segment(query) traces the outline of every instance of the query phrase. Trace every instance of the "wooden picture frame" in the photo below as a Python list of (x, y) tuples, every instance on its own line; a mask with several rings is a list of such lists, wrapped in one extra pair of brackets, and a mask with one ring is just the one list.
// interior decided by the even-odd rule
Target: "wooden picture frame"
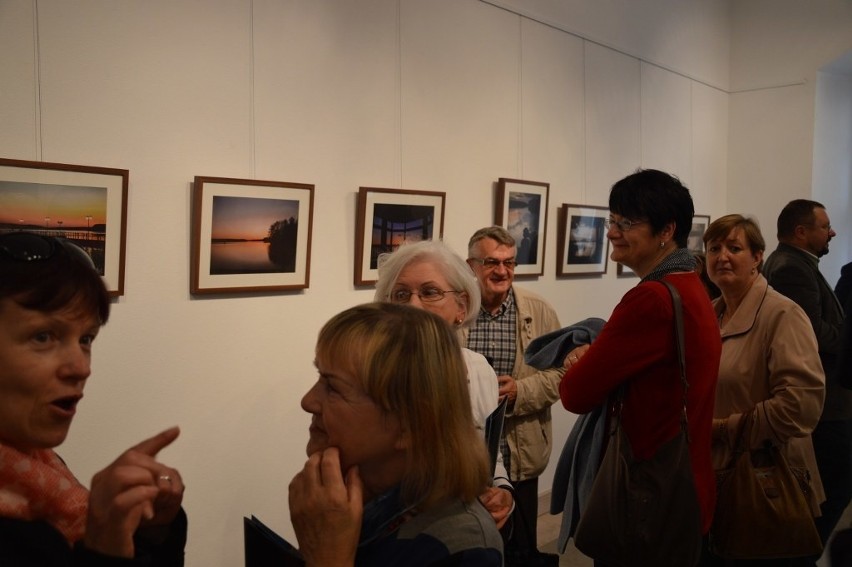
[(514, 270), (515, 275), (535, 275), (540, 276), (544, 274), (544, 262), (548, 204), (549, 183), (505, 178), (498, 178), (497, 203), (495, 215), (495, 224), (504, 227), (516, 240), (516, 259), (518, 263)]
[(703, 235), (711, 221), (711, 217), (708, 215), (695, 214), (693, 218), (691, 229), (687, 241), (687, 248), (694, 253), (704, 253)]
[(446, 193), (441, 192), (368, 187), (359, 187), (356, 220), (354, 285), (359, 286), (375, 284), (378, 278), (377, 269), (377, 259), (380, 254), (394, 251), (402, 242), (427, 240), (443, 238), (444, 213)]
[(64, 238), (82, 248), (92, 259), (112, 297), (121, 296), (124, 292), (127, 210), (129, 171), (124, 169), (0, 158), (0, 233), (23, 230), (45, 235)]
[(301, 290), (309, 287), (314, 185), (301, 183), (200, 176), (196, 176), (193, 187), (192, 210), (192, 240), (190, 292), (196, 294)]
[(618, 277), (621, 278), (634, 277), (638, 277), (636, 273), (632, 271), (632, 269), (620, 263), (617, 263), (617, 267), (616, 272)]
[(563, 204), (560, 209), (559, 214), (557, 252), (557, 276), (596, 275), (606, 274), (607, 269), (609, 244), (606, 234), (605, 221), (608, 217), (608, 208), (598, 206)]

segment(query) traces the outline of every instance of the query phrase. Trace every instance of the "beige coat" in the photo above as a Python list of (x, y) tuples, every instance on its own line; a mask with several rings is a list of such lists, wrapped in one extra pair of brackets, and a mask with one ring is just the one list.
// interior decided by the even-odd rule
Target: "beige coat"
[[(507, 411), (504, 431), (510, 452), (510, 479), (515, 482), (539, 477), (548, 464), (552, 448), (551, 405), (559, 399), (559, 384), (564, 373), (562, 369), (538, 370), (524, 363), (523, 353), (533, 339), (560, 328), (559, 320), (554, 310), (543, 298), (532, 292), (513, 286), (517, 313), (516, 356), (512, 376), (517, 382), (518, 393), (514, 406)], [(466, 347), (469, 330), (465, 328), (460, 331), (462, 345)]]
[[(760, 274), (731, 319), (722, 327), (722, 351), (714, 414), (714, 419), (727, 418), (727, 438), (713, 440), (713, 467), (718, 470), (727, 467), (738, 425), (745, 412), (755, 409), (752, 414), (755, 421), (750, 441), (751, 448), (759, 448), (768, 440), (780, 448), (791, 468), (800, 476), (809, 476), (811, 485), (810, 504), (816, 516), (819, 512), (819, 503), (825, 500), (810, 435), (820, 418), (825, 396), (825, 378), (819, 358), (816, 339), (809, 319), (797, 304), (772, 289)], [(720, 298), (714, 301), (715, 312), (720, 316), (725, 310), (724, 300)]]

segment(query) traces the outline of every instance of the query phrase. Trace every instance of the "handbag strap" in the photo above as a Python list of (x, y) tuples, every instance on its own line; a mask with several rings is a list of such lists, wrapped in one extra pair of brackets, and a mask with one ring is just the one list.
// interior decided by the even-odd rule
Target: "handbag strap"
[(691, 442), (688, 427), (688, 421), (686, 408), (687, 404), (687, 394), (689, 386), (686, 376), (686, 366), (684, 330), (683, 313), (681, 296), (676, 288), (670, 282), (663, 280), (658, 280), (667, 287), (672, 299), (676, 342), (681, 381), (683, 388), (683, 393), (681, 413), (681, 426), (686, 436), (687, 442)]

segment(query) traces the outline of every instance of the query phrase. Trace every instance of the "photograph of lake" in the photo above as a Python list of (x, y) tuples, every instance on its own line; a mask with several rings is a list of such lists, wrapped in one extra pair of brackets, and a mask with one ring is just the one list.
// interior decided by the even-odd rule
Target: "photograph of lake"
[(212, 204), (210, 275), (265, 273), (295, 273), (299, 212), (299, 202), (295, 200), (285, 200), (247, 197), (213, 196)]

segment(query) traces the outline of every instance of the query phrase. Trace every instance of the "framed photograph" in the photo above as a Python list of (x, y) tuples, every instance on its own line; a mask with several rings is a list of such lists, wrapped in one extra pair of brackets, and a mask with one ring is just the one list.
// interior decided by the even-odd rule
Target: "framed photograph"
[(129, 170), (44, 162), (25, 161), (0, 158), (0, 232), (25, 231), (67, 239), (82, 248), (91, 257), (112, 297), (123, 295), (126, 240), (127, 201)]
[(703, 235), (710, 223), (710, 215), (700, 215), (696, 214), (693, 218), (692, 226), (688, 237), (687, 248), (694, 253), (704, 253)]
[(356, 286), (374, 284), (377, 280), (377, 259), (380, 254), (394, 251), (404, 242), (414, 242), (436, 238), (441, 239), (443, 235), (444, 209), (446, 193), (440, 192), (361, 187), (359, 191), (357, 208), (354, 282)]
[(606, 274), (608, 258), (608, 242), (604, 223), (609, 213), (606, 207), (566, 204), (562, 204), (559, 213), (557, 254), (557, 275), (562, 276)]
[(504, 178), (499, 178), (498, 183), (497, 204), (495, 218), (495, 224), (506, 228), (515, 239), (517, 252), (516, 257), (518, 264), (515, 269), (515, 275), (544, 275), (544, 258), (549, 184), (545, 183)]
[(616, 272), (618, 277), (639, 277), (629, 268), (620, 263), (618, 263)]
[(314, 185), (283, 182), (196, 176), (193, 188), (192, 217), (192, 250), (190, 287), (192, 294), (298, 290), (309, 287), (310, 259)]

